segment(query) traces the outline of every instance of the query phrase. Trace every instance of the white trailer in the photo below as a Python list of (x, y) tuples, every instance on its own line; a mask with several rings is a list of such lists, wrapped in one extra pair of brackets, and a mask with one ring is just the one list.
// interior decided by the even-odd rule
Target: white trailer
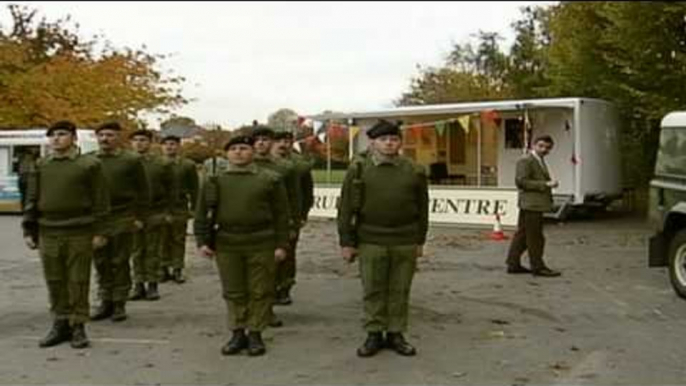
[[(421, 127), (421, 138), (409, 140), (409, 132), (405, 134), (404, 153), (433, 172), (433, 165), (443, 162), (448, 176), (431, 189), (507, 190), (515, 191), (515, 162), (526, 152), (532, 138), (545, 134), (552, 136), (556, 146), (546, 160), (553, 176), (561, 184), (554, 190), (555, 206), (554, 217), (563, 217), (576, 206), (605, 206), (623, 195), (619, 142), (619, 116), (613, 104), (604, 100), (583, 98), (559, 98), (497, 101), (401, 107), (382, 110), (317, 115), (309, 117), (323, 127), (334, 123), (358, 127), (360, 135), (350, 135), (350, 156), (366, 148), (368, 140), (364, 133), (381, 118), (401, 122), (404, 128)], [(470, 117), (467, 129), (463, 123), (452, 130), (437, 131), (434, 126), (463, 121), (466, 116)], [(484, 116), (496, 116), (492, 123), (484, 123)]]

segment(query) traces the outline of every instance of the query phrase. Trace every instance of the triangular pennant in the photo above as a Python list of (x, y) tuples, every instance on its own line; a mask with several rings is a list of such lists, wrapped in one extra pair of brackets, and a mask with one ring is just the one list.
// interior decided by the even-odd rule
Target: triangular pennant
[(360, 131), (360, 127), (358, 126), (351, 126), (349, 127), (350, 133), (350, 138), (354, 138), (358, 135)]
[(457, 119), (459, 123), (462, 127), (466, 134), (467, 133), (468, 134), (470, 130), (470, 117), (469, 115), (465, 115), (463, 116), (462, 116)]
[(446, 128), (446, 121), (440, 121), (435, 123), (435, 128), (439, 136), (443, 136), (444, 133)]

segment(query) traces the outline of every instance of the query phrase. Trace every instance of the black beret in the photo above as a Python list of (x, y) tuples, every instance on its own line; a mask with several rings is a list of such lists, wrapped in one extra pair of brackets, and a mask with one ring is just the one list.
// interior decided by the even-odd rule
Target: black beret
[(247, 145), (252, 147), (254, 144), (254, 140), (252, 136), (240, 135), (238, 136), (233, 137), (225, 144), (224, 149), (225, 151), (229, 149), (229, 147), (230, 147), (237, 144), (242, 144)]
[(76, 126), (73, 122), (65, 120), (61, 121), (56, 122), (50, 126), (47, 130), (46, 135), (49, 136), (51, 135), (53, 131), (58, 130), (63, 130), (71, 132), (72, 134), (76, 134)]
[(176, 135), (171, 134), (165, 136), (161, 139), (161, 143), (163, 143), (167, 141), (173, 141), (179, 143), (181, 142), (181, 138), (180, 137)]
[(141, 130), (137, 130), (130, 134), (129, 138), (133, 138), (137, 136), (144, 136), (151, 140), (152, 140), (153, 136), (153, 134), (151, 131), (143, 129), (139, 129)]
[(291, 141), (294, 137), (294, 136), (291, 132), (287, 131), (280, 131), (275, 133), (274, 138), (276, 140), (287, 139), (291, 139)]
[(252, 138), (256, 138), (260, 136), (268, 137), (269, 138), (273, 138), (275, 133), (270, 127), (262, 125), (256, 125), (253, 130), (251, 134)]
[(121, 131), (122, 129), (121, 125), (117, 122), (115, 121), (111, 121), (113, 122), (107, 122), (102, 124), (95, 129), (96, 133), (102, 130), (106, 130)]
[(384, 135), (394, 135), (401, 136), (401, 131), (399, 126), (385, 120), (380, 120), (380, 121), (373, 126), (373, 127), (368, 130), (367, 135), (369, 138), (374, 139)]

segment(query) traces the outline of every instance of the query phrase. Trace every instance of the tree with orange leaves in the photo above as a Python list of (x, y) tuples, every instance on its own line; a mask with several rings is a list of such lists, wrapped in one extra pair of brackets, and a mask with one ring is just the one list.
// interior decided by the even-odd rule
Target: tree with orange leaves
[(13, 20), (10, 26), (0, 25), (0, 127), (11, 127), (16, 128), (46, 125), (60, 119), (69, 119), (84, 127), (94, 126), (103, 121), (115, 119), (127, 126), (144, 126), (141, 113), (164, 113), (187, 102), (181, 95), (180, 87), (183, 77), (165, 75), (159, 68), (159, 63), (164, 57), (129, 48), (115, 49), (106, 41), (103, 49), (95, 49), (104, 39), (99, 36), (84, 40), (68, 17), (54, 21), (37, 18), (37, 11), (19, 5), (8, 5)]

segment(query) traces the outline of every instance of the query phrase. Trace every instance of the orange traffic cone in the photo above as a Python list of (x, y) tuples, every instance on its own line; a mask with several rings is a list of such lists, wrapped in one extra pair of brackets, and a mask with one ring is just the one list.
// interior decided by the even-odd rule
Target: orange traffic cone
[(495, 221), (493, 229), (490, 236), (491, 240), (498, 241), (506, 240), (507, 238), (502, 229), (502, 227), (499, 214), (495, 214)]

